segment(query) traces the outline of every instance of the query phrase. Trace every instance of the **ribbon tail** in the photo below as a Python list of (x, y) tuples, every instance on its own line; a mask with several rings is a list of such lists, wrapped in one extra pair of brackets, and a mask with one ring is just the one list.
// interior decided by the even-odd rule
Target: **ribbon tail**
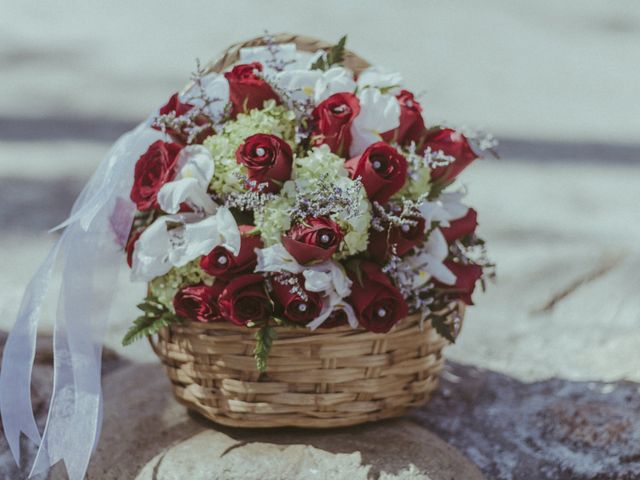
[(15, 324), (9, 335), (4, 349), (0, 374), (0, 409), (4, 432), (13, 457), (18, 465), (20, 461), (20, 433), (23, 432), (33, 443), (40, 444), (41, 438), (33, 412), (31, 397), (31, 377), (36, 347), (37, 329), (41, 314), (41, 308), (48, 290), (50, 281), (58, 256), (62, 239), (61, 237), (54, 245), (46, 258), (26, 288)]

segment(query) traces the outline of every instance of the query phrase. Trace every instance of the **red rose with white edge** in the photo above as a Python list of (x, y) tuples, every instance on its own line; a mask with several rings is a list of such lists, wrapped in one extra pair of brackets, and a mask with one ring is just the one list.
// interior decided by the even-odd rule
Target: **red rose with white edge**
[(369, 199), (373, 202), (384, 203), (393, 195), (400, 190), (406, 181), (407, 173), (407, 160), (395, 148), (384, 142), (376, 142), (371, 145), (360, 155), (352, 158), (344, 164), (353, 179), (360, 177)]
[(408, 218), (412, 223), (406, 223), (400, 226), (390, 226), (382, 231), (371, 229), (369, 236), (369, 243), (368, 250), (372, 258), (379, 262), (385, 261), (393, 251), (394, 245), (396, 255), (402, 256), (409, 252), (412, 248), (425, 240), (425, 219), (420, 216), (416, 216)]
[(322, 298), (318, 293), (305, 290), (302, 286), (304, 283), (304, 277), (298, 276), (297, 287), (302, 290), (303, 295), (297, 291), (291, 285), (279, 282), (277, 278), (271, 282), (272, 288), (272, 295), (276, 303), (276, 311), (282, 315), (286, 319), (301, 325), (305, 325), (315, 319), (320, 314), (322, 307)]
[(219, 306), (221, 314), (226, 320), (240, 326), (245, 326), (251, 322), (257, 323), (265, 321), (271, 318), (273, 313), (271, 301), (266, 291), (265, 280), (263, 276), (259, 274), (247, 274), (237, 277), (227, 284), (220, 297), (219, 302)]
[(477, 212), (470, 207), (467, 213), (463, 218), (451, 221), (449, 227), (441, 227), (440, 229), (447, 242), (450, 243), (456, 240), (473, 234), (478, 224), (477, 219)]
[(176, 174), (176, 166), (178, 155), (182, 147), (175, 143), (168, 143), (158, 140), (149, 146), (148, 150), (139, 158), (135, 166), (134, 179), (134, 183), (130, 195), (131, 200), (136, 204), (138, 210), (143, 211), (158, 208), (157, 197), (158, 192), (163, 185), (168, 182), (173, 180)]
[(482, 276), (482, 267), (475, 264), (463, 264), (451, 261), (445, 261), (444, 264), (456, 277), (456, 281), (454, 285), (445, 285), (436, 281), (436, 285), (452, 298), (461, 300), (468, 305), (473, 305), (472, 296), (477, 282)]
[(262, 248), (263, 245), (259, 235), (250, 234), (256, 227), (249, 225), (240, 225), (241, 240), (240, 249), (237, 256), (223, 246), (217, 246), (208, 254), (200, 259), (200, 267), (207, 273), (217, 278), (228, 281), (240, 275), (253, 272), (257, 263), (256, 248)]
[(262, 64), (258, 62), (253, 63), (238, 65), (224, 75), (228, 82), (229, 86), (229, 99), (232, 107), (231, 114), (234, 118), (239, 113), (244, 113), (254, 109), (262, 109), (265, 101), (272, 99), (279, 103), (280, 101), (279, 97), (269, 84), (255, 72), (262, 72), (263, 68)]
[(277, 193), (281, 189), (283, 182), (290, 180), (293, 160), (293, 152), (288, 143), (281, 138), (270, 134), (255, 134), (246, 138), (236, 151), (236, 162), (247, 167), (248, 179), (256, 183), (252, 190), (259, 190), (261, 184), (268, 184), (260, 191), (264, 193)]
[(282, 237), (282, 243), (286, 250), (295, 258), (298, 263), (303, 264), (320, 263), (329, 260), (336, 251), (344, 237), (338, 224), (329, 218), (323, 217), (305, 219), (305, 221), (292, 227), (287, 234)]
[(347, 299), (353, 307), (360, 324), (366, 329), (376, 333), (386, 333), (399, 321), (407, 316), (408, 308), (402, 295), (392, 283), (386, 274), (381, 271), (381, 267), (375, 263), (367, 261), (362, 261), (359, 266), (361, 273), (360, 276), (351, 271), (349, 275), (353, 282), (351, 296)]
[(388, 142), (395, 142), (400, 145), (409, 145), (412, 141), (418, 144), (425, 129), (425, 125), (422, 115), (422, 108), (419, 102), (417, 101), (412, 93), (406, 90), (403, 90), (395, 97), (400, 105), (400, 114), (399, 125), (396, 129), (386, 132), (381, 135), (384, 140)]
[(473, 150), (465, 136), (454, 130), (446, 128), (429, 134), (425, 139), (423, 146), (424, 150), (429, 146), (434, 153), (440, 151), (447, 155), (453, 157), (454, 161), (450, 164), (433, 168), (431, 172), (431, 180), (434, 182), (445, 183), (450, 183), (470, 164), (479, 157)]
[(190, 320), (206, 323), (210, 322), (223, 320), (218, 305), (218, 301), (221, 293), (225, 287), (224, 283), (217, 282), (210, 286), (202, 284), (187, 286), (180, 289), (174, 297), (173, 303), (177, 316)]
[(352, 93), (345, 92), (333, 94), (316, 106), (312, 113), (312, 134), (315, 138), (314, 145), (327, 144), (332, 152), (340, 156), (345, 156), (349, 151), (352, 139), (351, 130), (351, 126), (355, 118), (360, 112), (360, 106), (358, 98)]

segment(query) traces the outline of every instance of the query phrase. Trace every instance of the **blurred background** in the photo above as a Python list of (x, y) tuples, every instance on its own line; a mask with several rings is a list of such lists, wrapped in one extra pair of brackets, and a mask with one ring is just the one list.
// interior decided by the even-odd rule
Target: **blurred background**
[[(0, 187), (2, 327), (10, 326), (23, 288), (52, 240), (44, 231), (63, 219), (79, 190), (117, 137), (147, 116), (187, 81), (197, 58), (207, 63), (231, 43), (268, 32), (299, 32), (333, 41), (348, 33), (348, 46), (371, 62), (403, 73), (409, 87), (420, 94), (428, 120), (488, 130), (501, 139), (501, 160), (479, 161), (462, 178), (469, 189), (469, 202), (480, 211), (481, 233), (488, 238), (491, 252), (498, 264), (499, 281), (470, 313), (464, 335), (450, 353), (454, 358), (531, 379), (560, 375), (571, 378), (640, 379), (638, 281), (638, 246), (640, 237), (640, 5), (637, 1), (522, 1), (518, 0), (365, 2), (323, 1), (199, 1), (171, 2), (140, 0), (41, 2), (2, 2), (0, 26)], [(111, 343), (114, 347), (130, 317), (122, 302)], [(126, 352), (130, 355), (148, 355), (145, 345)]]
[[(76, 195), (117, 137), (145, 118), (188, 80), (198, 58), (206, 63), (232, 43), (269, 32), (297, 32), (334, 42), (348, 33), (348, 47), (373, 63), (403, 73), (408, 87), (420, 95), (428, 121), (489, 130), (499, 138), (501, 159), (477, 161), (463, 176), (471, 204), (479, 211), (480, 229), (498, 266), (498, 280), (469, 312), (459, 341), (447, 353), (458, 364), (490, 369), (523, 382), (550, 379), (596, 382), (640, 381), (640, 7), (638, 0), (522, 0), (446, 1), (424, 0), (384, 1), (292, 0), (248, 1), (70, 0), (64, 1), (0, 0), (0, 319), (0, 329), (10, 329), (25, 285), (53, 241), (45, 231), (64, 219)], [(154, 361), (145, 342), (124, 350), (118, 344), (134, 313), (132, 307), (143, 291), (126, 289), (130, 299), (117, 303), (107, 345), (136, 361)], [(41, 329), (51, 330), (48, 317)]]

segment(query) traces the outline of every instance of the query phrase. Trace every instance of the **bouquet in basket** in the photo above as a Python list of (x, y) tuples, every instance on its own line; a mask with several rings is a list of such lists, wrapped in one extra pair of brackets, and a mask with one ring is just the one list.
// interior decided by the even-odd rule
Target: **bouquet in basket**
[(477, 212), (463, 203), (464, 191), (455, 185), (456, 177), (485, 150), (491, 151), (495, 140), (429, 124), (428, 105), (422, 105), (413, 93), (404, 88), (401, 75), (371, 66), (356, 74), (344, 66), (345, 37), (332, 48), (310, 53), (298, 51), (294, 44), (275, 44), (267, 39), (264, 45), (240, 50), (240, 60), (219, 74), (198, 67), (188, 88), (172, 95), (154, 118), (152, 127), (164, 134), (137, 159), (130, 197), (138, 209), (125, 248), (133, 280), (148, 282), (148, 297), (138, 306), (143, 312), (124, 338), (124, 344), (182, 322), (227, 322), (255, 330), (257, 368), (262, 371), (278, 326), (323, 329), (347, 327), (384, 334), (409, 315), (417, 314), (452, 342), (460, 325), (450, 314), (459, 301), (471, 305), (474, 289), (493, 273), (481, 239), (476, 234)]

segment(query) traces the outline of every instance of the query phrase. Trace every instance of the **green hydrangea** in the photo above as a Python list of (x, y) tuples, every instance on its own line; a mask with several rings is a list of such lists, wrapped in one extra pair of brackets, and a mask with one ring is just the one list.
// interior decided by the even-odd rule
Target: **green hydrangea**
[(337, 155), (333, 154), (327, 145), (322, 145), (312, 149), (306, 156), (295, 158), (293, 168), (293, 178), (297, 180), (309, 181), (311, 184), (319, 178), (323, 177), (330, 181), (334, 181), (342, 177), (348, 177), (348, 172), (344, 166), (345, 160)]
[(272, 134), (282, 138), (295, 148), (295, 113), (283, 106), (279, 106), (272, 100), (265, 102), (262, 110), (255, 109), (245, 114), (239, 114), (235, 120), (226, 122), (221, 132), (207, 138), (204, 142), (204, 146), (211, 152), (215, 165), (215, 171), (210, 186), (214, 192), (223, 195), (233, 192), (245, 191), (241, 180), (246, 174), (246, 168), (236, 162), (235, 153), (237, 149), (244, 141), (248, 137), (257, 133)]
[(208, 285), (212, 285), (214, 281), (214, 277), (210, 276), (199, 267), (199, 259), (197, 259), (181, 267), (175, 267), (165, 274), (152, 280), (149, 284), (151, 294), (163, 305), (171, 311), (175, 313), (173, 305), (173, 299), (178, 290), (183, 286), (204, 283)]
[(394, 199), (409, 199), (415, 201), (425, 194), (429, 192), (431, 187), (430, 182), (430, 169), (423, 167), (409, 172), (407, 180), (402, 188), (398, 193), (394, 195)]
[[(261, 237), (265, 247), (271, 246), (280, 242), (282, 234), (289, 230), (291, 226), (291, 220), (288, 211), (293, 204), (292, 197), (285, 195), (279, 195), (278, 197), (266, 203), (264, 208), (259, 211), (256, 211), (254, 216), (255, 226), (261, 231)], [(293, 181), (287, 181), (283, 187), (283, 191), (288, 190), (288, 188), (293, 186)]]

